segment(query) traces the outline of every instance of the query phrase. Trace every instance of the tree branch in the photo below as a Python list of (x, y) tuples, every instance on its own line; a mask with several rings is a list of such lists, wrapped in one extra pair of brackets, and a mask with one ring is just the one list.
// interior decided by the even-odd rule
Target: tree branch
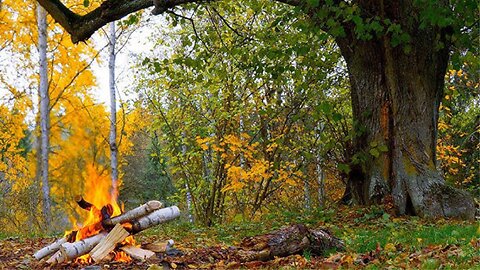
[[(118, 20), (131, 13), (153, 6), (153, 0), (106, 0), (97, 8), (90, 12), (82, 16), (73, 12), (68, 8), (59, 0), (37, 0), (48, 12), (72, 37), (72, 42), (76, 43), (87, 40), (94, 32), (110, 22)], [(162, 0), (159, 7), (156, 7), (156, 14), (160, 14), (173, 7), (184, 4), (196, 2), (199, 3), (206, 2), (209, 0)]]
[[(154, 0), (106, 0), (98, 7), (92, 11), (82, 16), (73, 12), (59, 0), (37, 0), (44, 8), (71, 36), (72, 42), (76, 43), (87, 40), (93, 33), (108, 23), (114, 21), (118, 20), (131, 13), (150, 7), (154, 5)], [(191, 3), (201, 3), (210, 2), (214, 0), (155, 0), (156, 4), (154, 11), (154, 15), (161, 14), (170, 9), (176, 6)], [(294, 6), (298, 6), (306, 3), (302, 0), (277, 0), (275, 1)]]

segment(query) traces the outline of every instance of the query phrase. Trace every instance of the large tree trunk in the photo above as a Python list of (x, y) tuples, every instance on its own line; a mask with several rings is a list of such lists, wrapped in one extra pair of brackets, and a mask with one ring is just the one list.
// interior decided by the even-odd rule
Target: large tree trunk
[(360, 204), (378, 203), (386, 197), (391, 197), (399, 214), (411, 214), (427, 217), (454, 217), (472, 219), (474, 212), (473, 198), (466, 192), (458, 190), (447, 185), (436, 167), (436, 151), (437, 127), (439, 106), (443, 96), (444, 78), (449, 59), (449, 48), (445, 29), (430, 27), (421, 30), (411, 2), (407, 3), (392, 1), (384, 5), (383, 1), (372, 1), (362, 5), (362, 11), (370, 17), (377, 15), (381, 18), (387, 18), (402, 25), (402, 29), (412, 37), (409, 45), (411, 50), (402, 45), (392, 47), (389, 35), (364, 41), (357, 39), (352, 26), (346, 26), (347, 37), (337, 38), (337, 42), (346, 61), (351, 85), (351, 93), (354, 121), (356, 125), (357, 136), (355, 142), (357, 158), (362, 160), (352, 167), (348, 184), (353, 200)]

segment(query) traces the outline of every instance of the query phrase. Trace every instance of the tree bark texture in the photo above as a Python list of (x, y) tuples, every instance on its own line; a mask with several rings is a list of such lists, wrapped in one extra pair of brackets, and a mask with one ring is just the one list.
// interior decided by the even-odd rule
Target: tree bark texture
[(122, 214), (108, 219), (102, 220), (102, 223), (103, 227), (115, 226), (116, 224), (127, 223), (125, 222), (130, 222), (139, 218), (145, 216), (154, 211), (159, 209), (164, 205), (159, 201), (150, 201), (140, 206), (126, 212)]
[[(346, 37), (337, 38), (337, 42), (346, 61), (351, 85), (351, 94), (354, 120), (357, 124), (356, 153), (363, 155), (363, 162), (352, 167), (348, 184), (355, 202), (361, 204), (378, 203), (387, 196), (392, 196), (398, 214), (411, 214), (427, 217), (452, 217), (472, 219), (474, 212), (473, 198), (468, 193), (446, 185), (436, 166), (436, 147), (439, 106), (443, 97), (444, 75), (449, 61), (448, 30), (437, 27), (419, 28), (419, 14), (411, 1), (383, 1), (360, 1), (363, 13), (370, 17), (377, 15), (381, 18), (386, 18), (401, 24), (402, 28), (411, 38), (409, 51), (405, 51), (402, 45), (392, 47), (389, 34), (364, 41), (356, 38), (352, 25), (345, 25)], [(378, 151), (380, 145), (386, 146), (387, 151)], [(438, 4), (445, 4), (443, 0)]]
[(67, 237), (62, 237), (64, 238), (57, 239), (56, 241), (49, 245), (41, 249), (34, 253), (34, 255), (35, 259), (40, 260), (45, 257), (59, 250), (60, 246), (65, 243), (67, 242)]
[(304, 224), (295, 224), (297, 225), (288, 226), (267, 234), (245, 238), (241, 243), (237, 253), (243, 262), (256, 260), (265, 261), (273, 259), (275, 257), (283, 257), (301, 253), (308, 250), (314, 255), (322, 255), (328, 250), (335, 249), (340, 250), (344, 250), (344, 243), (339, 239), (335, 237), (328, 231), (319, 229), (315, 230), (308, 229)]
[(60, 250), (60, 255), (54, 262), (59, 263), (69, 261), (78, 257), (86, 254), (92, 250), (102, 239), (106, 237), (107, 233), (103, 232), (98, 234), (97, 234), (88, 238), (83, 239), (83, 240), (72, 243), (65, 243), (61, 245)]
[(43, 199), (43, 212), (45, 221), (47, 228), (50, 228), (51, 220), (51, 213), (50, 190), (48, 175), (49, 171), (49, 138), (50, 122), (49, 118), (50, 108), (50, 102), (48, 82), (47, 44), (47, 22), (46, 18), (47, 14), (45, 10), (42, 6), (38, 5), (37, 10), (38, 38), (39, 62), (39, 78), (40, 76), (39, 87), (40, 106), (39, 110), (40, 114), (41, 158), (41, 176)]
[[(109, 62), (108, 66), (109, 70), (109, 81), (110, 103), (110, 132), (109, 136), (110, 156), (111, 160), (110, 161), (112, 173), (111, 177), (112, 179), (112, 192), (116, 192), (118, 185), (118, 156), (117, 135), (116, 99), (115, 84), (115, 69), (116, 55), (115, 49), (116, 41), (115, 22), (110, 22), (109, 45)], [(114, 193), (112, 196), (116, 196)]]
[(131, 233), (134, 234), (138, 232), (157, 225), (168, 221), (176, 218), (180, 216), (180, 209), (176, 206), (169, 207), (157, 210), (132, 222), (132, 226)]

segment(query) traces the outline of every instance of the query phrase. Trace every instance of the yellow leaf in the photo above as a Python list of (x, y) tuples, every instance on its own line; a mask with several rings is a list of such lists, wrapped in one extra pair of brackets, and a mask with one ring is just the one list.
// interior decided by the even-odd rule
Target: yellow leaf
[(395, 252), (396, 250), (396, 248), (394, 244), (392, 243), (387, 243), (384, 248), (385, 251), (391, 252)]

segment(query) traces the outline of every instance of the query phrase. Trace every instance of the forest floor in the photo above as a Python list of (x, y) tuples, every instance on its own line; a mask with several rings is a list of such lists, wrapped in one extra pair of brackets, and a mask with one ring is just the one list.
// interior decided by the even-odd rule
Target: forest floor
[[(35, 260), (32, 255), (36, 250), (53, 241), (55, 237), (29, 237), (23, 236), (15, 237), (0, 235), (0, 269), (146, 269), (150, 270), (165, 269), (249, 269), (253, 268), (268, 269), (480, 269), (480, 222), (466, 222), (446, 220), (427, 221), (414, 217), (396, 217), (377, 207), (364, 209), (343, 207), (322, 211), (310, 211), (303, 213), (286, 212), (266, 215), (260, 221), (236, 222), (210, 228), (192, 226), (188, 223), (178, 221), (159, 226), (141, 233), (135, 237), (139, 243), (160, 240), (175, 239), (175, 247), (179, 252), (174, 256), (166, 256), (158, 255), (146, 262), (134, 261), (130, 263), (105, 263), (87, 266), (73, 263), (51, 266)], [(270, 232), (283, 226), (295, 223), (302, 223), (312, 228), (326, 228), (345, 241), (347, 249), (343, 252), (331, 251), (323, 257), (315, 257), (307, 251), (300, 254), (264, 262), (239, 263), (228, 256), (229, 247), (238, 245), (244, 237)]]

